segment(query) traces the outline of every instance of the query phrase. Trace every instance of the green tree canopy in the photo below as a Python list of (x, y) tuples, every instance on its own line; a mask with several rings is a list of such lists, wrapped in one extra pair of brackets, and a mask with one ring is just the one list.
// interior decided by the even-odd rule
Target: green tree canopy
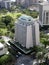
[(41, 44), (42, 42), (45, 46), (45, 48), (48, 44), (49, 46), (49, 40), (45, 38), (42, 38), (41, 40)]
[(7, 15), (5, 17), (4, 15), (1, 19), (2, 22), (5, 23), (6, 26), (10, 24), (8, 23), (11, 23), (12, 20), (13, 22), (13, 18), (11, 16)]

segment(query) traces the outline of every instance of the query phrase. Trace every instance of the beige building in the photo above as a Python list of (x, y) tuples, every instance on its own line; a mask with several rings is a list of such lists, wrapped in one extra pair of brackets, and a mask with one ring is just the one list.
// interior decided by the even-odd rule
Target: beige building
[(23, 47), (29, 48), (34, 46), (35, 45), (39, 45), (40, 41), (39, 32), (39, 23), (30, 16), (24, 15), (23, 15), (17, 20), (19, 21), (15, 22), (15, 41), (20, 43)]

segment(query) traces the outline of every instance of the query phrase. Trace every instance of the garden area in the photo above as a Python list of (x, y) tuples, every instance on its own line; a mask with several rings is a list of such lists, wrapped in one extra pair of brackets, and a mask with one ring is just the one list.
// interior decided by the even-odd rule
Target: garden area
[(20, 13), (14, 13), (9, 12), (5, 13), (4, 14), (2, 13), (0, 17), (0, 36), (5, 36), (5, 35), (10, 37), (13, 38), (14, 34), (14, 30), (15, 20), (22, 14)]
[(5, 36), (5, 35), (10, 37), (13, 38), (14, 36), (14, 28), (15, 22), (22, 14), (26, 14), (32, 16), (33, 18), (37, 18), (39, 14), (37, 11), (31, 11), (28, 9), (21, 9), (20, 7), (16, 6), (15, 8), (11, 8), (11, 10), (9, 11), (5, 9), (0, 10), (0, 36), (3, 36), (1, 35)]
[(15, 58), (9, 54), (5, 54), (7, 55), (0, 56), (0, 65), (14, 65), (15, 61)]

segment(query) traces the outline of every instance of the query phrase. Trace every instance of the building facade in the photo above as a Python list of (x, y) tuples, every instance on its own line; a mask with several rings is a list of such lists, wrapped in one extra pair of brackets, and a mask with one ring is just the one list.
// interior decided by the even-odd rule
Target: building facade
[(48, 1), (49, 3), (49, 0), (47, 0)]
[(39, 6), (39, 19), (42, 25), (49, 25), (49, 3), (47, 2), (42, 2), (44, 3), (40, 3)]
[(33, 5), (37, 5), (42, 2), (46, 1), (48, 0), (16, 0), (16, 4), (24, 7), (28, 7)]
[(38, 25), (37, 21), (33, 20), (33, 18), (29, 16), (25, 15), (22, 15), (18, 20), (17, 24), (16, 22), (15, 25), (15, 41), (20, 43), (23, 47), (29, 48), (34, 46), (35, 45), (39, 45), (39, 38), (40, 40), (39, 35), (39, 23)]
[(11, 6), (11, 0), (1, 0), (0, 3), (0, 8), (4, 8), (9, 9)]
[(19, 5), (24, 6), (22, 7), (27, 7), (32, 5), (35, 4), (36, 4), (40, 1), (38, 0), (16, 0), (16, 4)]

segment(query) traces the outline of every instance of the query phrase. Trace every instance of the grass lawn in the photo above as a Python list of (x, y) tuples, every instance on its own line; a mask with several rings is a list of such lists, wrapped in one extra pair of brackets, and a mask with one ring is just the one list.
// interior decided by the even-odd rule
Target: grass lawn
[(15, 60), (12, 55), (8, 54), (9, 55), (4, 55), (0, 57), (0, 65), (14, 65), (15, 64)]

